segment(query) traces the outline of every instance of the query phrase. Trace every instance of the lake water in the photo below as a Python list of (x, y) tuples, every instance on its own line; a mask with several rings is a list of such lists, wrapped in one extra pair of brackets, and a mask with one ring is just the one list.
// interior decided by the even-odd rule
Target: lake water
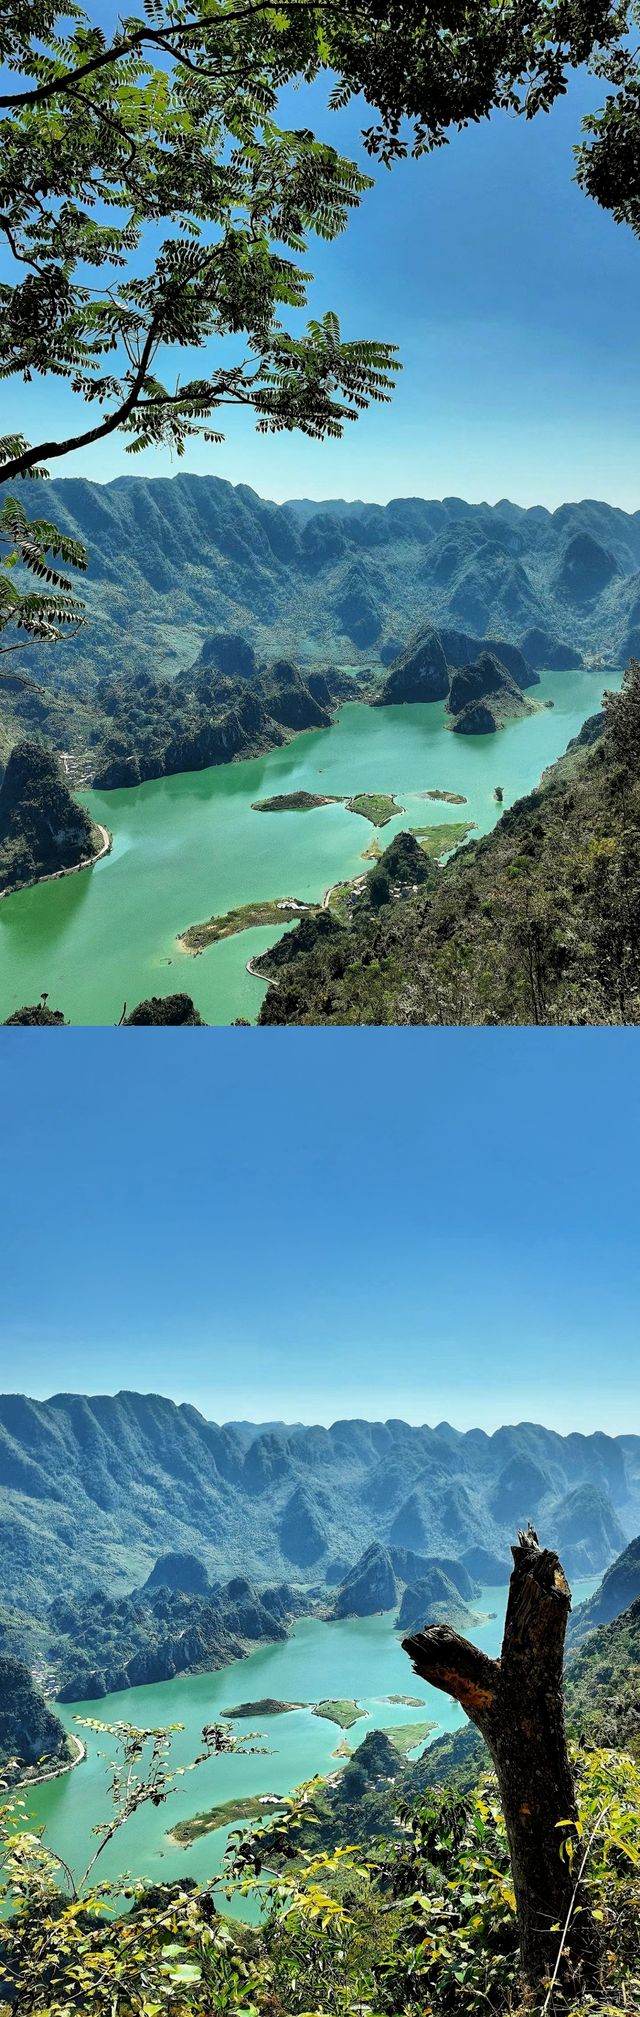
[[(114, 834), (113, 852), (93, 869), (17, 893), (0, 904), (0, 1020), (44, 991), (74, 1024), (111, 1024), (144, 997), (186, 989), (209, 1024), (227, 1024), (238, 1016), (256, 1020), (265, 985), (245, 972), (247, 960), (275, 942), (274, 927), (257, 928), (217, 944), (195, 959), (179, 950), (176, 936), (188, 926), (248, 902), (289, 896), (318, 901), (329, 884), (357, 875), (375, 829), (339, 804), (304, 812), (262, 814), (251, 811), (254, 799), (299, 790), (348, 796), (364, 791), (390, 791), (407, 810), (382, 831), (383, 846), (399, 829), (469, 817), (481, 834), (493, 827), (501, 810), (493, 795), (497, 783), (504, 788), (504, 808), (531, 789), (600, 702), (603, 685), (620, 686), (621, 672), (546, 673), (533, 695), (555, 705), (487, 737), (462, 737), (448, 732), (443, 704), (374, 709), (353, 702), (344, 706), (329, 729), (307, 733), (261, 759), (155, 781), (127, 791), (81, 794), (88, 810)], [(469, 804), (456, 809), (419, 796), (433, 787), (463, 793)]]
[[(345, 1734), (336, 1724), (314, 1716), (309, 1708), (233, 1724), (236, 1732), (257, 1728), (271, 1755), (227, 1755), (209, 1760), (181, 1780), (163, 1808), (143, 1807), (102, 1854), (98, 1868), (111, 1879), (126, 1871), (156, 1882), (188, 1876), (207, 1883), (220, 1872), (229, 1830), (219, 1829), (184, 1849), (173, 1843), (167, 1832), (177, 1821), (230, 1799), (271, 1792), (286, 1793), (315, 1775), (335, 1772), (341, 1764), (334, 1754), (344, 1735), (353, 1751), (371, 1729), (430, 1720), (438, 1725), (432, 1736), (461, 1727), (466, 1719), (457, 1705), (416, 1678), (393, 1626), (394, 1612), (365, 1619), (352, 1618), (328, 1624), (315, 1619), (300, 1619), (286, 1641), (259, 1649), (247, 1658), (217, 1673), (178, 1677), (174, 1681), (133, 1689), (86, 1705), (58, 1706), (67, 1728), (75, 1729), (74, 1716), (85, 1714), (107, 1722), (123, 1719), (147, 1728), (181, 1721), (185, 1727), (175, 1738), (175, 1762), (185, 1762), (197, 1754), (202, 1727), (241, 1702), (267, 1698), (305, 1702), (343, 1698), (356, 1700), (364, 1714)], [(79, 1875), (97, 1846), (91, 1828), (110, 1817), (108, 1740), (80, 1730), (88, 1744), (87, 1760), (65, 1776), (33, 1790), (28, 1805), (34, 1823), (45, 1823), (47, 1840)], [(491, 1656), (500, 1651), (507, 1590), (485, 1589), (476, 1610), (496, 1614), (471, 1634)], [(384, 1698), (397, 1693), (421, 1697), (423, 1709), (394, 1704)], [(599, 1579), (591, 1578), (574, 1585), (574, 1605), (591, 1594)]]

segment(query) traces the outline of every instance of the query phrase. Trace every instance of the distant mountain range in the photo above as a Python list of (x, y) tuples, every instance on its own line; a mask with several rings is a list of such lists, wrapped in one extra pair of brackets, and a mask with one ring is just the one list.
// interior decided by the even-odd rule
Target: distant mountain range
[(214, 1580), (240, 1573), (258, 1584), (292, 1582), (310, 1588), (336, 1589), (372, 1542), (464, 1565), (471, 1577), (488, 1583), (501, 1563), (506, 1582), (515, 1529), (531, 1517), (545, 1541), (558, 1547), (570, 1577), (603, 1571), (640, 1527), (640, 1436), (566, 1435), (531, 1424), (461, 1433), (444, 1423), (433, 1429), (401, 1422), (337, 1421), (332, 1427), (215, 1425), (193, 1408), (156, 1395), (125, 1393), (114, 1396), (57, 1395), (45, 1403), (12, 1395), (0, 1398), (0, 1598), (41, 1615), (56, 1596), (80, 1595), (96, 1585), (117, 1595), (141, 1587), (160, 1552), (197, 1552)]
[[(46, 512), (63, 530), (85, 541), (90, 556), (86, 588), (91, 624), (59, 654), (25, 651), (25, 659), (44, 681), (64, 673), (72, 678), (132, 670), (176, 672), (191, 665), (212, 631), (241, 632), (264, 662), (285, 655), (299, 664), (391, 662), (426, 621), (517, 643), (532, 663), (563, 663), (563, 653), (599, 653), (615, 664), (640, 651), (640, 516), (591, 499), (558, 507), (470, 504), (461, 499), (399, 498), (384, 506), (362, 502), (293, 500), (281, 506), (266, 501), (246, 485), (234, 486), (220, 478), (183, 474), (172, 479), (123, 477), (103, 486), (78, 477), (55, 480), (46, 485)], [(27, 509), (41, 509), (39, 491), (30, 484)]]

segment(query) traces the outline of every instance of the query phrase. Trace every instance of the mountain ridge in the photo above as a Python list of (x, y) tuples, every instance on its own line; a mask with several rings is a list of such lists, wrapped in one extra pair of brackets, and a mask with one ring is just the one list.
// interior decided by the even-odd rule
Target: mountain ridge
[(564, 1534), (566, 1571), (581, 1575), (603, 1571), (640, 1525), (640, 1437), (566, 1435), (531, 1424), (457, 1433), (449, 1428), (339, 1419), (331, 1428), (271, 1426), (255, 1435), (209, 1421), (191, 1404), (125, 1391), (117, 1396), (58, 1395), (43, 1403), (18, 1395), (0, 1397), (0, 1589), (14, 1603), (18, 1576), (22, 1603), (38, 1612), (55, 1595), (100, 1584), (117, 1594), (141, 1585), (158, 1556), (169, 1551), (199, 1554), (210, 1576), (240, 1572), (258, 1582), (340, 1583), (371, 1541), (458, 1560), (472, 1549), (488, 1560), (507, 1561), (515, 1524), (538, 1519), (551, 1545)]
[[(47, 515), (88, 548), (89, 566), (85, 584), (90, 624), (64, 648), (64, 681), (79, 693), (88, 679), (133, 665), (140, 671), (174, 673), (191, 665), (210, 631), (241, 633), (262, 657), (293, 657), (300, 664), (365, 662), (368, 653), (388, 663), (426, 621), (521, 644), (525, 634), (541, 631), (563, 648), (607, 653), (610, 662), (622, 663), (640, 619), (640, 515), (591, 499), (565, 503), (554, 512), (535, 506), (469, 504), (463, 499), (396, 498), (385, 505), (343, 500), (274, 504), (245, 484), (234, 486), (223, 478), (179, 473), (174, 478), (122, 476), (102, 485), (80, 477), (55, 478), (46, 485)], [(46, 683), (60, 677), (61, 654), (51, 671), (35, 648), (25, 648), (24, 659)], [(31, 484), (27, 509), (40, 500)]]

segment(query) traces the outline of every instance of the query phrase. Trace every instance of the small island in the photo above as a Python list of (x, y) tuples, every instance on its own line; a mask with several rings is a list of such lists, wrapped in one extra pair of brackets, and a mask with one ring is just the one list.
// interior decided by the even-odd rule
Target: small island
[(347, 1729), (368, 1714), (356, 1701), (348, 1699), (329, 1700), (322, 1700), (313, 1706), (313, 1715), (330, 1720), (343, 1729)]
[(363, 793), (344, 800), (347, 810), (368, 819), (375, 826), (382, 827), (395, 817), (404, 813), (406, 809), (397, 803), (393, 795), (385, 794), (371, 794)]
[(186, 1849), (203, 1836), (238, 1822), (266, 1819), (267, 1815), (282, 1810), (285, 1796), (272, 1794), (233, 1799), (177, 1823), (168, 1833), (168, 1839)]
[(423, 1698), (418, 1698), (414, 1696), (403, 1694), (392, 1694), (382, 1699), (393, 1705), (400, 1705), (419, 1708), (424, 1707)]
[(435, 801), (439, 801), (453, 805), (460, 805), (468, 802), (464, 795), (444, 790), (436, 789), (431, 789), (416, 795)]
[(248, 1719), (258, 1716), (271, 1716), (285, 1714), (298, 1710), (309, 1705), (298, 1702), (287, 1702), (272, 1698), (262, 1698), (256, 1701), (246, 1702), (219, 1712), (225, 1720)]
[(340, 797), (319, 795), (301, 789), (291, 793), (286, 793), (253, 802), (250, 809), (261, 812), (303, 811), (318, 808), (329, 804), (344, 803)]
[(338, 795), (321, 795), (302, 790), (276, 795), (263, 800), (253, 801), (251, 809), (260, 812), (304, 811), (332, 804), (343, 804), (348, 811), (366, 818), (375, 826), (382, 827), (395, 817), (403, 813), (405, 808), (397, 803), (394, 794), (378, 793), (362, 793), (349, 797)]
[(191, 926), (178, 936), (178, 944), (184, 951), (196, 957), (209, 946), (238, 933), (257, 927), (283, 924), (292, 920), (315, 915), (321, 906), (289, 897), (279, 899), (250, 903), (218, 916), (211, 917), (208, 921)]

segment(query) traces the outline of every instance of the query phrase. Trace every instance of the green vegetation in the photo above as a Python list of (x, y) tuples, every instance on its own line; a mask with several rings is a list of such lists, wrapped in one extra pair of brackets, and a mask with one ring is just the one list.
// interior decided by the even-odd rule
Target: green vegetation
[[(507, 811), (489, 837), (469, 843), (416, 894), (404, 893), (378, 907), (355, 907), (344, 926), (296, 958), (295, 934), (278, 956), (278, 988), (269, 991), (260, 1014), (261, 1023), (566, 1024), (636, 1024), (640, 1018), (640, 959), (634, 920), (640, 907), (640, 667), (632, 660), (620, 693), (605, 696), (604, 717), (595, 717), (530, 796)], [(384, 872), (389, 850), (379, 865)]]
[(501, 650), (499, 645), (496, 652), (485, 650), (480, 653), (476, 663), (468, 663), (449, 672), (449, 691), (446, 706), (453, 719), (452, 726), (455, 732), (472, 734), (494, 732), (511, 720), (520, 719), (535, 711), (537, 704), (528, 699), (522, 691), (522, 680), (515, 677), (497, 654)]
[(431, 800), (444, 802), (453, 805), (465, 804), (467, 801), (463, 795), (437, 789), (431, 789), (422, 794), (417, 794)]
[(186, 1848), (202, 1837), (238, 1822), (265, 1820), (265, 1809), (281, 1812), (285, 1801), (274, 1796), (263, 1795), (232, 1799), (178, 1823), (169, 1831), (172, 1840)]
[(325, 796), (314, 794), (304, 790), (300, 790), (290, 793), (282, 794), (254, 802), (252, 809), (260, 812), (295, 811), (314, 809), (329, 804), (344, 802), (333, 796)]
[(423, 1698), (418, 1698), (414, 1696), (403, 1694), (392, 1694), (385, 1698), (389, 1703), (396, 1705), (403, 1705), (413, 1707), (424, 1707)]
[(123, 1014), (122, 1025), (126, 1027), (159, 1026), (204, 1027), (203, 1021), (195, 1007), (191, 997), (184, 993), (176, 993), (165, 997), (151, 997), (138, 1004), (128, 1017)]
[(316, 1716), (327, 1719), (337, 1724), (341, 1729), (348, 1729), (358, 1721), (362, 1719), (364, 1713), (356, 1701), (345, 1699), (329, 1700), (322, 1700), (313, 1706), (313, 1712)]
[(443, 856), (462, 844), (473, 827), (474, 823), (470, 821), (460, 821), (419, 828), (415, 827), (410, 830), (419, 842), (428, 859), (434, 861), (440, 861)]
[[(487, 1776), (464, 1798), (434, 1789), (406, 1810), (391, 1833), (351, 1833), (327, 1848), (308, 1820), (328, 1797), (317, 1783), (278, 1804), (278, 1811), (233, 1817), (263, 1821), (263, 1828), (232, 1841), (226, 1858), (227, 1890), (257, 1900), (259, 1923), (252, 1927), (219, 1916), (211, 1891), (189, 1882), (152, 1888), (127, 1879), (127, 1912), (118, 1917), (118, 1883), (100, 1881), (95, 1860), (141, 1802), (166, 1803), (173, 1781), (167, 1732), (133, 1732), (125, 1726), (107, 1733), (124, 1751), (126, 1795), (100, 1833), (94, 1860), (83, 1878), (60, 1869), (54, 1850), (33, 1834), (20, 1801), (5, 1804), (1, 1819), (3, 1842), (12, 1842), (2, 1886), (4, 1987), (14, 2017), (63, 2017), (83, 2004), (99, 2017), (149, 2017), (149, 2005), (174, 2017), (206, 2017), (211, 2010), (347, 2017), (355, 2009), (373, 2009), (383, 2017), (461, 2016), (487, 2006), (499, 2017), (525, 2009), (534, 2017), (603, 2017), (638, 2003), (637, 1865), (640, 1854), (640, 1782), (637, 1764), (625, 1754), (585, 1751), (576, 1757), (580, 1826), (587, 1853), (575, 1903), (580, 1912), (588, 1909), (606, 1933), (589, 1985), (560, 1968), (552, 1985), (521, 2002), (515, 1912), (506, 1833), (493, 1779)], [(386, 1799), (391, 1745), (376, 1731), (377, 1747), (361, 1770), (359, 1804), (354, 1784), (345, 1810), (349, 1820), (364, 1812), (373, 1821), (376, 1799)], [(217, 1749), (213, 1730), (204, 1733), (204, 1756)], [(356, 1757), (341, 1776), (341, 1786), (359, 1767)]]
[(212, 1588), (190, 1587), (186, 1573), (174, 1588), (153, 1571), (144, 1585), (116, 1598), (101, 1587), (84, 1594), (53, 1596), (40, 1619), (28, 1621), (16, 1604), (1, 1620), (2, 1642), (13, 1651), (22, 1645), (47, 1675), (49, 1687), (61, 1701), (97, 1700), (115, 1691), (167, 1680), (184, 1671), (216, 1671), (243, 1657), (254, 1645), (284, 1642), (290, 1622), (313, 1608), (306, 1596), (285, 1584), (263, 1591), (239, 1576)]
[(104, 836), (95, 828), (88, 815), (71, 796), (55, 757), (36, 741), (20, 741), (11, 751), (0, 787), (0, 892), (7, 892), (35, 880), (88, 863), (104, 847)]
[(254, 1701), (241, 1704), (222, 1711), (222, 1717), (230, 1719), (248, 1719), (257, 1716), (271, 1716), (289, 1713), (307, 1706), (306, 1704), (298, 1702), (287, 1702), (268, 1697)]
[[(39, 642), (56, 642), (70, 630), (78, 631), (84, 619), (84, 605), (74, 593), (69, 579), (53, 563), (62, 560), (64, 565), (82, 571), (86, 566), (86, 554), (80, 541), (62, 533), (47, 520), (28, 520), (22, 505), (16, 498), (7, 498), (0, 508), (0, 549), (4, 549), (0, 579), (0, 656), (19, 650), (21, 640), (15, 637), (16, 631)], [(38, 586), (25, 589), (12, 578), (16, 567), (33, 577)], [(25, 676), (2, 669), (2, 683), (21, 688)], [(0, 439), (0, 463), (11, 444)]]
[(347, 809), (367, 819), (375, 826), (382, 827), (405, 809), (397, 804), (393, 795), (381, 794), (360, 794), (346, 801)]
[(417, 1751), (426, 1741), (433, 1729), (437, 1727), (432, 1719), (411, 1724), (395, 1726), (388, 1729), (385, 1733), (390, 1742), (402, 1757), (407, 1757), (413, 1751)]
[(47, 1704), (28, 1667), (18, 1658), (3, 1652), (0, 1656), (0, 1768), (4, 1777), (8, 1767), (12, 1767), (14, 1775), (21, 1776), (26, 1769), (42, 1764), (42, 1770), (70, 1758), (72, 1754), (63, 1725)]
[(569, 1626), (569, 1643), (575, 1646), (587, 1633), (617, 1617), (628, 1609), (640, 1596), (640, 1535), (623, 1550), (606, 1571), (598, 1587), (591, 1596), (574, 1611)]
[[(102, 1668), (99, 1638), (109, 1628), (113, 1634), (104, 1673), (115, 1667), (117, 1612), (109, 1616), (106, 1600), (125, 1603), (124, 1622), (129, 1623), (129, 1600), (167, 1550), (203, 1555), (203, 1535), (208, 1535), (205, 1559), (210, 1576), (269, 1586), (276, 1609), (278, 1587), (285, 1584), (293, 1605), (314, 1606), (304, 1586), (318, 1587), (333, 1561), (355, 1565), (331, 1595), (342, 1614), (369, 1615), (399, 1605), (402, 1584), (412, 1585), (437, 1561), (474, 1610), (478, 1606), (478, 1583), (506, 1582), (512, 1502), (503, 1479), (504, 1458), (496, 1438), (487, 1451), (469, 1435), (452, 1448), (443, 1432), (395, 1423), (380, 1446), (370, 1425), (348, 1422), (326, 1432), (326, 1461), (319, 1467), (315, 1431), (301, 1428), (289, 1442), (257, 1428), (248, 1449), (241, 1431), (180, 1408), (163, 1395), (121, 1395), (98, 1399), (60, 1395), (55, 1402), (0, 1396), (0, 1602), (19, 1606), (26, 1657), (32, 1655), (34, 1622), (48, 1622), (51, 1605), (72, 1605), (68, 1656), (85, 1643), (94, 1667)], [(585, 1436), (579, 1444), (525, 1424), (512, 1429), (510, 1448), (520, 1476), (542, 1493), (549, 1476), (555, 1481), (544, 1518), (550, 1538), (563, 1537), (568, 1574), (601, 1573), (626, 1544), (610, 1500), (592, 1478), (609, 1474), (640, 1531), (640, 1437)], [(87, 1588), (105, 1592), (105, 1621), (70, 1586), (70, 1561), (81, 1563)], [(223, 1542), (211, 1521), (211, 1507), (218, 1504), (222, 1475), (227, 1526)], [(114, 1474), (113, 1448), (127, 1450), (126, 1475)], [(388, 1513), (376, 1510), (376, 1492), (388, 1494)], [(160, 1601), (158, 1589), (146, 1589), (143, 1603)], [(368, 1550), (390, 1557), (376, 1569)], [(17, 1623), (10, 1651), (21, 1651)], [(334, 935), (338, 927), (322, 913)]]
[[(191, 998), (184, 992), (161, 997), (152, 997), (143, 1001), (127, 1016), (125, 1003), (118, 1027), (151, 1026), (194, 1026), (201, 1027), (205, 1026)], [(44, 994), (39, 1003), (24, 1005), (7, 1018), (4, 1026), (41, 1027), (67, 1027), (63, 1012), (50, 1010), (47, 1004), (47, 998)]]
[(219, 671), (221, 657), (226, 666), (242, 665), (248, 647), (243, 639), (229, 640), (231, 651), (224, 655), (214, 638), (195, 663), (171, 680), (142, 672), (100, 680), (96, 686), (89, 737), (96, 750), (90, 761), (95, 785), (101, 789), (124, 788), (154, 777), (201, 769), (260, 754), (285, 744), (303, 729), (328, 726), (335, 701), (326, 679), (321, 682), (322, 699), (316, 698), (311, 685), (289, 661), (282, 660), (260, 671), (256, 664), (250, 679), (240, 669)]
[[(133, 454), (146, 445), (171, 444), (179, 455), (195, 434), (219, 441), (211, 419), (232, 396), (255, 409), (261, 431), (299, 428), (315, 440), (338, 433), (371, 400), (389, 397), (392, 352), (374, 341), (342, 343), (335, 315), (313, 322), (304, 336), (286, 332), (281, 308), (304, 308), (310, 276), (300, 261), (314, 230), (328, 240), (337, 237), (370, 181), (307, 130), (285, 131), (275, 123), (279, 86), (290, 76), (314, 73), (328, 58), (316, 24), (280, 28), (260, 12), (255, 26), (226, 12), (192, 21), (160, 1), (152, 15), (108, 36), (78, 7), (66, 29), (52, 0), (11, 0), (3, 22), (2, 56), (9, 56), (17, 87), (3, 98), (2, 221), (8, 259), (1, 361), (3, 372), (69, 378), (73, 394), (99, 408), (95, 425), (65, 438), (29, 446), (20, 434), (3, 441), (0, 481), (12, 481), (83, 445), (123, 431)], [(235, 338), (235, 353), (208, 358), (206, 375), (165, 385), (160, 376), (166, 346), (205, 350)], [(148, 224), (162, 235), (154, 258), (140, 257)], [(103, 273), (102, 289), (86, 289), (86, 266)], [(45, 209), (37, 192), (54, 186), (58, 202)]]
[(294, 897), (247, 904), (199, 925), (192, 926), (179, 936), (178, 942), (188, 953), (197, 954), (218, 941), (254, 927), (272, 924), (284, 924), (291, 921), (292, 917), (307, 917), (316, 915), (319, 906), (304, 903)]
[(585, 1737), (589, 1745), (629, 1749), (640, 1764), (640, 1599), (636, 1599), (629, 1608), (608, 1623), (591, 1632), (570, 1661), (566, 1678), (568, 1723), (575, 1733)]

